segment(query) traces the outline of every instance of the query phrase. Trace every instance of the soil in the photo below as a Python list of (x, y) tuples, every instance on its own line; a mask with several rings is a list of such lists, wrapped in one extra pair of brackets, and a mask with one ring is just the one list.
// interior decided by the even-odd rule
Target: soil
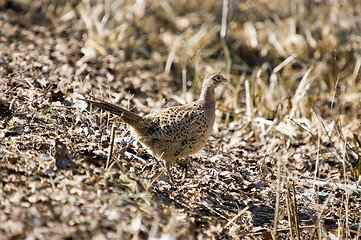
[[(222, 18), (222, 5), (215, 0), (203, 5), (194, 1), (165, 2), (137, 1), (111, 2), (114, 9), (100, 8), (104, 1), (43, 1), (33, 3), (26, 1), (0, 1), (0, 239), (293, 239), (361, 239), (360, 186), (361, 159), (360, 154), (361, 80), (359, 71), (361, 60), (359, 43), (360, 21), (351, 27), (320, 14), (318, 19), (316, 10), (326, 6), (335, 17), (342, 19), (342, 10), (353, 9), (353, 16), (360, 20), (358, 2), (338, 3), (339, 11), (321, 1), (313, 6), (298, 4), (296, 9), (309, 17), (302, 22), (294, 12), (282, 11), (266, 5), (263, 10), (243, 1), (230, 1), (226, 42), (219, 38)], [(183, 179), (183, 163), (175, 164), (172, 169), (176, 178), (175, 185), (169, 182), (163, 162), (154, 158), (131, 136), (126, 125), (115, 116), (91, 107), (77, 98), (97, 97), (125, 107), (141, 115), (166, 106), (183, 104), (195, 100), (199, 94), (202, 79), (208, 72), (222, 72), (230, 81), (217, 89), (217, 117), (213, 133), (204, 149), (189, 157), (190, 164), (187, 178)], [(112, 127), (115, 131), (114, 147), (109, 160)], [(110, 15), (118, 8), (124, 10), (115, 15)], [(239, 17), (236, 13), (242, 10), (246, 16)], [(101, 18), (101, 13), (112, 18)], [(258, 33), (255, 39), (252, 28)]]

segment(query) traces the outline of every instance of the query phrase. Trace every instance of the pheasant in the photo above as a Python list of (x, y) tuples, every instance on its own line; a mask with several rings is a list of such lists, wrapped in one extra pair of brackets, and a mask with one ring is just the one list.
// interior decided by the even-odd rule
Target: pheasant
[(185, 105), (168, 107), (143, 117), (114, 104), (97, 99), (78, 99), (88, 102), (97, 107), (119, 116), (122, 121), (129, 125), (132, 135), (154, 156), (165, 161), (169, 178), (173, 184), (174, 179), (170, 169), (171, 164), (181, 158), (195, 153), (203, 148), (212, 132), (215, 119), (215, 88), (222, 83), (227, 81), (220, 73), (209, 75), (204, 79), (200, 96), (196, 101)]

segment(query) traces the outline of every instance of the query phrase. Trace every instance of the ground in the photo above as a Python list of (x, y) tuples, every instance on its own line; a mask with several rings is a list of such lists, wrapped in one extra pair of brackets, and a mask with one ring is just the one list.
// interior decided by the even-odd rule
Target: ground
[[(360, 34), (361, 30), (361, 7), (359, 1), (230, 1), (227, 8), (224, 1), (120, 1), (65, 1), (57, 0), (26, 1), (0, 1), (0, 220), (0, 239), (277, 239), (360, 239), (360, 194), (361, 76), (359, 72), (361, 64)], [(189, 174), (184, 180), (181, 163), (172, 167), (176, 180), (175, 185), (169, 182), (163, 162), (152, 157), (131, 136), (126, 125), (115, 116), (91, 107), (77, 98), (93, 96), (118, 104), (142, 115), (166, 106), (183, 104), (195, 100), (199, 94), (202, 78), (211, 72), (221, 72), (229, 81), (217, 89), (217, 115), (213, 133), (204, 149), (191, 156)]]

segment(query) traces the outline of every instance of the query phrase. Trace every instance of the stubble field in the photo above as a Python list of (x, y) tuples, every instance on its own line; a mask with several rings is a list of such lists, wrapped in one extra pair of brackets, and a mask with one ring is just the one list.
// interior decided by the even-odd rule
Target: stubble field
[[(65, 1), (57, 0), (26, 1), (5, 1), (0, 1), (0, 239), (360, 239), (361, 214), (360, 210), (361, 132), (361, 5), (357, 0), (283, 1), (223, 1), (151, 1), (147, 0), (131, 1)], [(213, 133), (204, 149), (191, 156), (189, 176), (182, 181), (182, 167), (176, 163), (173, 168), (178, 183), (170, 184), (163, 163), (150, 155), (130, 135), (126, 125), (115, 116), (91, 107), (77, 98), (93, 96), (118, 104), (142, 115), (163, 107), (188, 103), (196, 99), (199, 94), (202, 79), (211, 72), (221, 72), (229, 81), (217, 89), (217, 115)], [(113, 129), (115, 136), (111, 157), (108, 162)], [(55, 152), (56, 138), (59, 146), (70, 151)]]

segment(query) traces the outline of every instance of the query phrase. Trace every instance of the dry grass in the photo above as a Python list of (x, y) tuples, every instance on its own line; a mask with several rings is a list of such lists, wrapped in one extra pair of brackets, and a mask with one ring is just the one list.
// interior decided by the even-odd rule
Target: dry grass
[[(361, 54), (361, 5), (357, 0), (317, 1), (187, 1), (112, 0), (64, 1), (41, 0), (31, 5), (26, 0), (8, 2), (7, 6), (0, 4), (0, 222), (0, 238), (75, 239), (91, 238), (130, 239), (239, 239), (361, 239), (360, 184)], [(215, 130), (206, 147), (192, 158), (192, 168), (189, 178), (175, 186), (168, 185), (162, 164), (147, 154), (128, 134), (124, 125), (111, 115), (90, 109), (74, 99), (90, 94), (130, 108), (139, 113), (146, 113), (166, 105), (186, 103), (193, 100), (199, 92), (199, 84), (204, 75), (217, 71), (224, 73), (230, 83), (218, 89), (218, 106)], [(68, 147), (77, 166), (75, 170), (55, 169), (54, 142), (57, 137)], [(114, 136), (113, 125), (118, 126)]]

